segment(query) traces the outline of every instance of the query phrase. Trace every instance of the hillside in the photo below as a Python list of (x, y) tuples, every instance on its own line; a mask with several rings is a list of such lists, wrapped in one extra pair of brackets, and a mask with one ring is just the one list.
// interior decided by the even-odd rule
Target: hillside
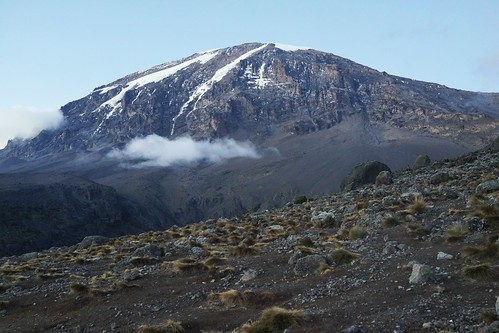
[(417, 169), (406, 169), (376, 184), (309, 200), (302, 197), (279, 208), (250, 213), (240, 217), (212, 219), (182, 227), (115, 238), (89, 237), (78, 245), (0, 259), (0, 332), (11, 332), (247, 332), (359, 332), (497, 332), (499, 326), (497, 297), (499, 266), (499, 145), (497, 141), (490, 148), (450, 160), (437, 161)]

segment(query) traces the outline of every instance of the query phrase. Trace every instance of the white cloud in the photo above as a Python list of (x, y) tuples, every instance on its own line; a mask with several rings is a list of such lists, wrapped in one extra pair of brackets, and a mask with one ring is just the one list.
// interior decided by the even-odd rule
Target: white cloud
[(64, 116), (60, 110), (44, 110), (31, 107), (10, 107), (12, 108), (0, 109), (0, 149), (4, 148), (8, 141), (8, 140), (17, 138), (26, 139), (32, 138), (45, 129), (54, 129), (61, 125)]
[(107, 156), (124, 161), (128, 161), (130, 166), (137, 167), (165, 167), (177, 164), (189, 164), (204, 160), (212, 162), (222, 162), (228, 159), (236, 157), (259, 158), (260, 156), (253, 144), (249, 142), (240, 142), (230, 139), (219, 139), (211, 141), (205, 140), (201, 141), (197, 141), (189, 137), (183, 137), (172, 140), (154, 134), (143, 138), (137, 138), (130, 141), (123, 150), (115, 149)]

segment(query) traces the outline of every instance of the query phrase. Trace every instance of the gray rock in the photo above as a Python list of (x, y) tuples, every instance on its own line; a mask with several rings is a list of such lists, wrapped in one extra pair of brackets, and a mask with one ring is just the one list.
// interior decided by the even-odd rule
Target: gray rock
[(142, 277), (141, 273), (137, 270), (125, 270), (125, 271), (122, 276), (123, 280), (128, 282), (136, 280)]
[(499, 317), (499, 296), (497, 296), (495, 306), (496, 313)]
[(131, 257), (155, 257), (157, 258), (162, 256), (162, 249), (157, 246), (153, 244), (148, 244), (144, 246), (137, 249), (132, 253)]
[(39, 253), (37, 252), (29, 252), (31, 253), (26, 253), (21, 256), (22, 259), (25, 260), (29, 260), (36, 259), (39, 255)]
[(431, 271), (431, 268), (427, 265), (421, 264), (417, 264), (417, 263), (412, 266), (412, 272), (409, 279), (409, 283), (412, 284), (424, 284), (429, 282), (433, 280), (433, 275)]
[(102, 236), (96, 235), (92, 235), (94, 236), (87, 236), (79, 243), (79, 247), (82, 248), (87, 248), (93, 245), (100, 245), (104, 244), (109, 241), (109, 238)]
[(394, 196), (390, 195), (382, 198), (382, 202), (383, 206), (391, 206), (395, 205), (398, 201)]
[(476, 189), (477, 192), (484, 192), (488, 193), (492, 192), (497, 191), (499, 190), (499, 179), (495, 179), (497, 180), (490, 180), (479, 184)]
[(303, 258), (305, 255), (300, 251), (295, 251), (292, 255), (288, 261), (288, 264), (293, 265), (295, 265), (298, 259)]
[(385, 171), (391, 172), (390, 168), (386, 164), (376, 161), (370, 161), (356, 165), (342, 181), (340, 187), (341, 191), (347, 191), (352, 190), (367, 184), (374, 184), (376, 179), (380, 172)]
[(397, 247), (392, 244), (386, 244), (382, 252), (383, 255), (389, 255), (393, 254), (397, 252)]
[(381, 171), (378, 175), (375, 180), (375, 184), (379, 186), (380, 185), (389, 185), (393, 183), (393, 180), (391, 172), (387, 171)]
[(446, 172), (439, 172), (435, 174), (434, 175), (430, 176), (429, 181), (431, 184), (435, 185), (448, 181), (450, 178), (449, 174)]
[(320, 221), (324, 221), (326, 218), (331, 217), (334, 219), (335, 219), (335, 217), (334, 213), (330, 212), (320, 212), (319, 214), (312, 216), (311, 221), (312, 222)]
[(203, 256), (205, 254), (205, 250), (203, 248), (199, 247), (195, 247), (197, 246), (193, 247), (190, 250), (191, 253), (196, 256)]
[(331, 265), (330, 261), (323, 255), (309, 255), (304, 257), (297, 260), (294, 269), (294, 273), (299, 276), (303, 276), (311, 274), (315, 274), (321, 265)]
[(418, 155), (414, 162), (412, 169), (414, 170), (429, 166), (431, 164), (431, 160), (429, 156), (427, 155)]
[(418, 197), (422, 196), (422, 194), (418, 192), (406, 192), (400, 195), (400, 200), (405, 203), (411, 203), (416, 199), (414, 198)]
[(442, 252), (438, 252), (437, 256), (437, 260), (452, 260), (454, 258), (453, 255)]
[(342, 333), (360, 333), (361, 331), (361, 327), (358, 325), (353, 325), (349, 327), (340, 331)]
[(245, 271), (240, 279), (240, 282), (246, 282), (254, 279), (258, 276), (258, 272), (256, 270), (252, 269), (249, 269)]

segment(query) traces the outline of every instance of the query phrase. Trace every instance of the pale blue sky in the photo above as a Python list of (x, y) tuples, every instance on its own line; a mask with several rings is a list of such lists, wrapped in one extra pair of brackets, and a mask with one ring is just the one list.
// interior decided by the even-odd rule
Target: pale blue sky
[(420, 80), (435, 82), (454, 88), (477, 91), (499, 91), (499, 0), (435, 0), (402, 1), (374, 0), (366, 1), (302, 0), (178, 0), (115, 1), (111, 0), (0, 0), (0, 111), (12, 110), (14, 106), (28, 106), (40, 109), (58, 108), (68, 102), (85, 96), (95, 87), (106, 84), (127, 74), (190, 55), (199, 51), (251, 42), (276, 42), (309, 47), (335, 54), (388, 73)]

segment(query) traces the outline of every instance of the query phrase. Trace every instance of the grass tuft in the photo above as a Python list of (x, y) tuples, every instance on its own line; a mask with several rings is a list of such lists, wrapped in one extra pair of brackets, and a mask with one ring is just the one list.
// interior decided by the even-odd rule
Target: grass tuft
[(223, 305), (229, 307), (243, 306), (247, 304), (248, 302), (247, 293), (242, 293), (236, 290), (233, 289), (222, 292), (216, 293), (211, 295), (210, 298), (216, 299), (218, 301)]
[(470, 257), (480, 259), (492, 258), (496, 257), (499, 253), (499, 245), (495, 242), (489, 242), (489, 243), (482, 247), (466, 246), (462, 251), (464, 257)]
[(391, 215), (384, 217), (382, 224), (384, 228), (389, 228), (394, 227), (400, 224), (400, 221), (395, 217)]
[(474, 279), (484, 279), (490, 277), (492, 274), (492, 269), (490, 265), (491, 264), (478, 264), (480, 265), (465, 266), (463, 269), (463, 275), (466, 277)]
[(250, 256), (258, 254), (258, 250), (254, 247), (250, 246), (246, 246), (242, 245), (243, 246), (238, 246), (231, 248), (229, 252), (230, 252), (231, 255), (239, 257), (246, 256)]
[(422, 196), (417, 196), (416, 198), (415, 196), (413, 203), (408, 207), (408, 211), (412, 214), (413, 214), (421, 213), (426, 210), (427, 206), (427, 204)]
[(481, 309), (480, 314), (483, 321), (488, 325), (492, 324), (493, 322), (499, 320), (499, 316), (495, 313), (495, 309), (494, 309), (484, 308), (486, 309)]
[(361, 226), (353, 226), (349, 231), (348, 238), (351, 240), (361, 239), (365, 237), (367, 235), (367, 231)]
[(331, 254), (332, 259), (336, 262), (337, 265), (349, 264), (350, 263), (359, 257), (359, 255), (341, 248), (339, 249), (335, 249)]
[(285, 329), (295, 325), (300, 325), (307, 320), (307, 318), (303, 310), (288, 310), (278, 307), (272, 307), (263, 311), (259, 320), (251, 324), (245, 324), (241, 329), (241, 333), (282, 333)]
[(185, 332), (185, 330), (181, 324), (180, 322), (168, 319), (165, 323), (157, 325), (142, 325), (138, 327), (138, 333), (176, 333)]
[(469, 232), (469, 227), (464, 223), (457, 223), (452, 226), (446, 231), (446, 240), (451, 243), (454, 242), (460, 241), (466, 237), (466, 236)]
[(186, 274), (190, 274), (205, 271), (209, 269), (204, 263), (195, 261), (193, 262), (183, 262), (179, 260), (173, 262), (173, 271), (176, 273)]
[(85, 293), (89, 291), (89, 290), (88, 286), (82, 283), (77, 282), (70, 284), (70, 293), (75, 294), (81, 293)]

